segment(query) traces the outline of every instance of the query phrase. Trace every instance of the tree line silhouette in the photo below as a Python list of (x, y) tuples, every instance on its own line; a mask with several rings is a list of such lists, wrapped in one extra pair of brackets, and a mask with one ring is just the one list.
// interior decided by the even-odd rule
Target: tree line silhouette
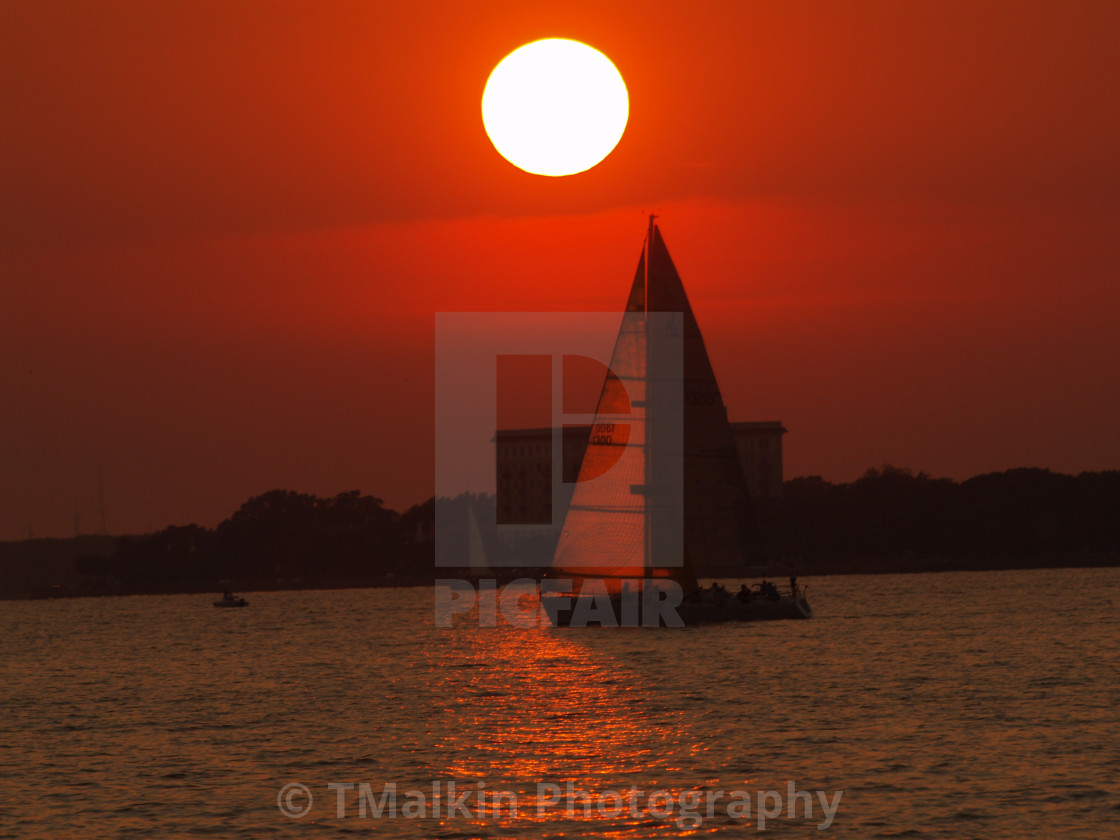
[[(786, 481), (781, 499), (753, 499), (748, 514), (749, 562), (755, 565), (795, 563), (802, 572), (908, 571), (935, 568), (994, 568), (1051, 565), (1120, 565), (1120, 471), (1061, 474), (1042, 469), (1015, 469), (958, 482), (887, 465), (869, 471), (852, 483), (831, 483), (815, 475)], [(79, 560), (78, 568), (93, 591), (212, 591), (227, 581), (238, 587), (362, 586), (422, 584), (450, 574), (435, 565), (435, 499), (400, 513), (384, 507), (381, 499), (354, 491), (327, 498), (280, 489), (251, 498), (213, 530), (194, 525), (170, 527), (148, 536), (120, 538), (112, 556)], [(452, 525), (440, 534), (456, 542), (466, 539), (467, 508), (472, 506), (489, 552), (502, 551), (494, 529), (494, 497), (465, 495), (449, 502)]]
[(424, 535), (431, 534), (432, 500), (402, 514), (385, 507), (381, 499), (352, 490), (329, 498), (285, 490), (274, 490), (247, 500), (235, 513), (212, 530), (193, 525), (170, 527), (148, 536), (120, 538), (116, 552), (105, 558), (86, 558), (79, 562), (78, 571), (90, 578), (90, 586), (122, 591), (203, 591), (229, 586), (335, 586), (419, 583), (430, 577), (432, 543)]
[(887, 465), (867, 470), (858, 480), (847, 484), (832, 484), (815, 475), (786, 481), (782, 499), (754, 499), (750, 513), (751, 535), (760, 560), (767, 562), (797, 558), (835, 571), (904, 570), (951, 565), (956, 568), (992, 568), (1045, 565), (1120, 564), (1120, 471), (1086, 472), (1073, 476), (1035, 468), (1014, 469), (957, 482)]

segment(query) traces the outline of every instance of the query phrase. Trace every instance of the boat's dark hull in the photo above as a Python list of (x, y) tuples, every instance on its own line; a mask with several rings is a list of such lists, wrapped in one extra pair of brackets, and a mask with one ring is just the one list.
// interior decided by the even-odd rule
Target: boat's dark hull
[(737, 621), (762, 621), (812, 618), (812, 610), (804, 595), (786, 595), (773, 599), (755, 596), (744, 603), (733, 596), (722, 600), (686, 600), (671, 608), (664, 607), (647, 617), (642, 614), (642, 605), (636, 600), (625, 607), (618, 597), (610, 599), (608, 608), (604, 598), (592, 609), (581, 609), (576, 595), (547, 595), (541, 598), (542, 607), (555, 627), (608, 626), (690, 626)]
[(807, 619), (813, 616), (811, 607), (804, 596), (785, 595), (775, 600), (755, 596), (744, 604), (732, 596), (722, 603), (699, 603), (686, 601), (676, 608), (687, 626), (706, 623), (718, 623), (730, 621), (754, 621), (800, 619)]

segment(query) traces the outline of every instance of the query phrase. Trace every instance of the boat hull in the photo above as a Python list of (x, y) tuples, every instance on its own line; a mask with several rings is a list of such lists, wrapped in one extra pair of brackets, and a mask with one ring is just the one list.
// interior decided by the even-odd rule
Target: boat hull
[(812, 618), (812, 609), (805, 597), (801, 595), (785, 595), (775, 600), (755, 596), (744, 604), (732, 596), (722, 603), (714, 602), (699, 603), (686, 601), (676, 608), (687, 626), (709, 623), (718, 623), (730, 621), (756, 621), (802, 619)]
[(603, 598), (593, 610), (579, 610), (579, 596), (565, 595), (549, 595), (541, 598), (541, 606), (555, 627), (592, 626), (691, 626), (738, 621), (759, 621), (805, 619), (813, 617), (812, 609), (804, 595), (789, 594), (773, 599), (756, 596), (745, 602), (729, 597), (721, 601), (688, 599), (672, 608), (680, 622), (665, 620), (667, 611), (663, 609), (649, 620), (643, 621), (640, 604), (637, 600), (625, 607), (617, 596), (609, 600), (609, 608)]

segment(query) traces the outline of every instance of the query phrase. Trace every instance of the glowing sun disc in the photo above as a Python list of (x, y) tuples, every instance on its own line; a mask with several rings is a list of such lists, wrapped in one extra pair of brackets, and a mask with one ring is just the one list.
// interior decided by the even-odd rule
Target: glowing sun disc
[(514, 165), (530, 173), (552, 176), (570, 175), (589, 169), (604, 159), (620, 141), (627, 122), (629, 107), (626, 86), (616, 67), (602, 53), (580, 42), (564, 39), (546, 39), (526, 44), (505, 57), (490, 74), (482, 99), (482, 113), (485, 130), (499, 153)]

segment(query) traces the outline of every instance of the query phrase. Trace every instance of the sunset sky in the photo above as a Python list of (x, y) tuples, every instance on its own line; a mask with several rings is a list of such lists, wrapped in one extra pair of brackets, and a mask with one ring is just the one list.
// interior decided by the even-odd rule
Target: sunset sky
[[(784, 473), (847, 481), (884, 462), (957, 479), (1023, 465), (1068, 472), (1120, 468), (1120, 10), (1117, 2), (550, 2), (304, 2), (205, 0), (142, 2), (7, 0), (0, 8), (0, 539), (69, 534), (97, 530), (98, 466), (103, 467), (108, 531), (133, 533), (193, 522), (212, 527), (249, 497), (278, 487), (327, 495), (358, 488), (401, 510), (433, 493), (433, 324), (436, 311), (621, 311), (640, 253), (648, 213), (654, 211), (698, 317), (733, 420), (781, 420), (787, 428)], [(611, 57), (630, 89), (630, 124), (615, 151), (590, 171), (558, 180), (520, 172), (494, 151), (481, 124), (480, 99), (491, 68), (518, 45), (548, 36), (579, 39)]]

